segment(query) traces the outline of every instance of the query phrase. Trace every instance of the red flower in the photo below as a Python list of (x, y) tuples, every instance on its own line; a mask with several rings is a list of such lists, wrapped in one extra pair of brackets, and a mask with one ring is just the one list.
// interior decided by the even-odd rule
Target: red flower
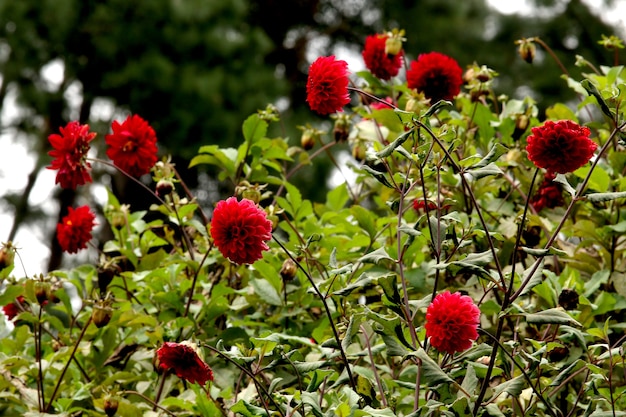
[(528, 136), (526, 149), (528, 153), (528, 157), (537, 167), (546, 169), (550, 171), (563, 174), (574, 171), (587, 163), (593, 155), (597, 145), (589, 137), (591, 131), (587, 128), (569, 120), (556, 121), (547, 121), (541, 126), (531, 128), (532, 134)]
[(165, 342), (157, 351), (157, 356), (160, 368), (165, 370), (172, 369), (180, 379), (182, 378), (192, 383), (198, 383), (204, 386), (206, 382), (213, 379), (213, 373), (211, 369), (199, 356), (195, 344), (188, 342), (177, 343), (171, 342)]
[(131, 176), (137, 177), (149, 173), (151, 169), (157, 161), (157, 140), (155, 132), (151, 126), (143, 119), (137, 115), (127, 116), (127, 118), (121, 125), (117, 121), (113, 121), (112, 126), (113, 133), (105, 136), (105, 140), (109, 147), (106, 152), (108, 157), (120, 168)]
[(54, 158), (55, 158), (47, 168), (58, 170), (55, 181), (55, 183), (59, 183), (61, 187), (74, 189), (78, 186), (93, 181), (89, 172), (91, 165), (86, 161), (87, 155), (90, 148), (89, 142), (95, 138), (96, 134), (89, 132), (89, 126), (80, 124), (76, 121), (71, 121), (66, 126), (59, 129), (60, 134), (53, 134), (49, 135), (48, 139), (54, 149), (47, 153)]
[(469, 296), (463, 295), (457, 292), (451, 294), (448, 290), (437, 295), (427, 309), (425, 326), (426, 334), (430, 341), (431, 345), (441, 352), (445, 352), (451, 354), (469, 349), (478, 337), (477, 329), (479, 322), (480, 311)]
[(378, 34), (372, 35), (366, 37), (365, 46), (362, 55), (366, 66), (374, 76), (382, 80), (388, 80), (397, 75), (403, 63), (404, 51), (402, 50), (396, 54), (386, 54), (386, 43), (389, 35), (384, 34)]
[(418, 198), (413, 200), (413, 206), (414, 210), (418, 211), (418, 212), (425, 209), (426, 206), (429, 210), (433, 210), (437, 209), (437, 204), (433, 203), (435, 202), (428, 201), (425, 203), (423, 198)]
[(215, 244), (223, 255), (225, 257), (238, 264), (251, 264), (262, 257), (262, 252), (269, 249), (265, 241), (271, 240), (272, 223), (267, 218), (265, 211), (259, 208), (253, 201), (246, 199), (238, 201), (236, 197), (231, 197), (226, 200), (218, 202), (214, 211), (210, 230)]
[(82, 249), (86, 248), (87, 243), (91, 240), (92, 236), (91, 234), (92, 230), (95, 225), (95, 216), (90, 210), (88, 206), (82, 206), (75, 209), (68, 207), (68, 213), (57, 226), (57, 235), (58, 241), (62, 249), (69, 253), (75, 253)]
[(452, 100), (460, 91), (463, 81), (462, 77), (463, 73), (462, 69), (454, 59), (446, 55), (436, 52), (432, 52), (424, 54), (420, 54), (417, 60), (412, 61), (406, 74), (408, 87), (424, 93), (425, 97), (430, 99), (432, 104), (442, 100)]
[(348, 72), (348, 63), (342, 60), (336, 60), (334, 55), (326, 57), (319, 57), (316, 61), (311, 64), (306, 87), (307, 91), (307, 102), (312, 110), (322, 115), (342, 111), (343, 106), (347, 105), (350, 101), (349, 93), (347, 88), (349, 83)]
[(13, 320), (22, 310), (18, 304), (19, 303), (21, 304), (25, 302), (25, 300), (23, 296), (18, 296), (15, 302), (6, 305), (2, 307), (3, 312), (7, 317), (9, 320)]
[(550, 209), (564, 205), (564, 200), (560, 184), (553, 182), (555, 174), (548, 172), (545, 177), (536, 194), (532, 197), (530, 202), (536, 211), (538, 212), (545, 207), (551, 208)]

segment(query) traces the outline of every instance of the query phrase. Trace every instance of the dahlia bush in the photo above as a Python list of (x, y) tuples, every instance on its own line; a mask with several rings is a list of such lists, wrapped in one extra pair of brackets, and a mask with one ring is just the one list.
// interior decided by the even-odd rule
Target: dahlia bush
[[(170, 158), (159, 153), (158, 133), (136, 108), (125, 120), (112, 120), (109, 131), (94, 131), (83, 121), (72, 121), (51, 136), (50, 168), (57, 171), (55, 187), (89, 190), (96, 170), (114, 170), (152, 193), (149, 211), (126, 205), (111, 189), (102, 208), (93, 203), (67, 208), (55, 235), (64, 252), (84, 255), (79, 266), (32, 275), (32, 265), (20, 265), (18, 244), (6, 242), (0, 251), (1, 304), (4, 316), (0, 326), (0, 416), (314, 416), (318, 417), (517, 416), (622, 416), (626, 407), (625, 315), (626, 301), (626, 142), (626, 72), (621, 65), (575, 59), (584, 72), (581, 78), (562, 77), (578, 99), (575, 103), (542, 103), (545, 113), (531, 97), (506, 98), (497, 91), (498, 68), (458, 61), (444, 51), (407, 51), (403, 29), (368, 36), (361, 51), (365, 70), (353, 70), (340, 55), (319, 56), (310, 66), (306, 100), (316, 121), (303, 129), (302, 138), (270, 133), (287, 122), (272, 104), (244, 120), (238, 148), (220, 148), (205, 137), (189, 167), (217, 172), (215, 180), (230, 193), (205, 205), (182, 180)], [(343, 152), (351, 159), (335, 170), (347, 180), (328, 191), (323, 201), (311, 201), (292, 179), (322, 158)], [(521, 58), (531, 63), (537, 48), (549, 47), (533, 37), (519, 41)], [(609, 46), (620, 48), (622, 42), (613, 37)]]

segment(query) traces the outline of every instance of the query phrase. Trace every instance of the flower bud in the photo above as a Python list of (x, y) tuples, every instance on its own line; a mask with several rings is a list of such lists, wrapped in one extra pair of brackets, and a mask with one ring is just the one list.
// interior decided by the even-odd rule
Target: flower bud
[(118, 272), (118, 268), (114, 264), (106, 263), (98, 266), (97, 275), (98, 286), (101, 294), (106, 293), (107, 288), (110, 283)]
[(533, 62), (536, 52), (536, 47), (532, 40), (525, 39), (521, 41), (518, 41), (519, 45), (518, 52), (521, 58), (525, 60), (526, 62), (531, 63)]
[(343, 113), (335, 115), (335, 121), (333, 131), (333, 136), (336, 142), (340, 143), (344, 142), (348, 139), (349, 135), (350, 122), (349, 118), (350, 117)]
[(174, 187), (172, 181), (168, 179), (162, 179), (157, 182), (156, 189), (156, 193), (160, 198), (164, 198), (165, 196), (170, 194), (173, 191)]
[(252, 201), (256, 204), (260, 203), (261, 197), (261, 192), (256, 188), (248, 188), (244, 190), (243, 190), (241, 194), (242, 198), (244, 198)]
[(35, 283), (34, 288), (35, 295), (37, 300), (40, 305), (43, 305), (48, 299), (49, 288), (49, 284), (45, 282), (39, 281)]
[(4, 244), (0, 250), (0, 272), (6, 268), (13, 266), (14, 262), (15, 250), (11, 242)]
[(388, 55), (397, 55), (402, 49), (402, 41), (400, 38), (396, 37), (389, 37), (386, 39), (385, 46), (385, 53)]
[(303, 149), (308, 150), (312, 149), (314, 147), (316, 139), (316, 136), (313, 130), (308, 129), (303, 132), (303, 133), (301, 137), (301, 145)]
[(295, 277), (298, 268), (296, 263), (290, 258), (289, 258), (284, 261), (284, 262), (280, 270), (280, 274), (283, 280), (286, 281), (290, 281)]
[(104, 408), (105, 414), (109, 417), (111, 417), (115, 415), (118, 409), (119, 404), (118, 400), (113, 397), (109, 396), (107, 396), (104, 401)]
[(365, 160), (366, 154), (366, 148), (364, 144), (360, 143), (356, 143), (352, 148), (352, 155), (357, 161), (361, 162)]
[(574, 290), (570, 289), (563, 289), (560, 294), (558, 298), (558, 305), (562, 306), (566, 310), (573, 310), (577, 308), (579, 301), (579, 297), (578, 293)]
[(101, 328), (107, 325), (110, 321), (113, 314), (113, 310), (110, 306), (108, 302), (100, 300), (93, 308), (92, 315), (92, 320), (96, 326), (96, 327)]

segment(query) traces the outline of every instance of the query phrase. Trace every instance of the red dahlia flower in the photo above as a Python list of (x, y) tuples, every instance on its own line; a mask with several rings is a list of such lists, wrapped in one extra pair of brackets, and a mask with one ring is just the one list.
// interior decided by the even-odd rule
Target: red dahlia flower
[(553, 182), (555, 175), (554, 173), (548, 172), (545, 177), (542, 183), (539, 187), (537, 191), (532, 197), (530, 203), (537, 212), (541, 210), (545, 207), (550, 208), (550, 209), (564, 205), (564, 200), (560, 184)]
[(451, 354), (469, 349), (474, 341), (478, 338), (477, 328), (479, 323), (480, 311), (469, 296), (463, 295), (457, 292), (451, 294), (448, 290), (437, 295), (427, 309), (425, 326), (426, 334), (430, 341), (431, 345), (441, 352), (445, 352)]
[(198, 383), (204, 386), (206, 382), (213, 379), (213, 373), (209, 365), (204, 362), (197, 352), (197, 346), (190, 342), (175, 343), (173, 342), (165, 342), (157, 351), (157, 356), (160, 368), (165, 370), (172, 369), (180, 379), (182, 378), (192, 383)]
[(253, 201), (246, 199), (238, 201), (236, 197), (231, 197), (226, 200), (218, 202), (214, 211), (210, 231), (216, 245), (223, 256), (238, 264), (251, 264), (262, 257), (262, 252), (270, 248), (265, 242), (271, 239), (272, 223), (267, 218), (265, 211), (258, 207)]
[(591, 131), (587, 128), (569, 120), (562, 120), (557, 122), (547, 121), (541, 126), (533, 127), (527, 139), (527, 147), (528, 157), (538, 168), (544, 168), (549, 171), (563, 174), (574, 171), (587, 163), (593, 155), (597, 145), (589, 137)]
[(25, 298), (22, 296), (18, 296), (18, 297), (15, 302), (6, 305), (2, 307), (3, 312), (9, 320), (13, 320), (19, 313), (21, 311), (22, 311), (18, 304), (19, 302), (20, 304), (25, 302)]
[(95, 138), (96, 133), (89, 132), (89, 126), (80, 124), (76, 121), (71, 121), (66, 126), (59, 129), (60, 134), (51, 134), (48, 138), (53, 148), (48, 154), (55, 158), (47, 168), (58, 170), (56, 177), (55, 183), (59, 183), (61, 187), (76, 189), (77, 186), (85, 184), (92, 181), (89, 171), (91, 165), (86, 161), (88, 151), (90, 148), (89, 142)]
[(90, 210), (88, 206), (82, 206), (75, 209), (68, 207), (68, 213), (57, 226), (57, 238), (60, 245), (63, 250), (69, 253), (75, 253), (82, 249), (86, 248), (87, 243), (91, 240), (92, 236), (91, 234), (92, 230), (95, 225), (95, 216)]
[(322, 115), (330, 114), (335, 112), (342, 111), (343, 106), (347, 105), (350, 101), (349, 93), (347, 88), (349, 83), (348, 72), (348, 63), (342, 60), (336, 60), (334, 55), (326, 57), (319, 57), (316, 61), (311, 64), (306, 87), (307, 91), (307, 102), (312, 110)]
[(412, 61), (406, 74), (408, 87), (424, 93), (425, 96), (431, 100), (431, 105), (441, 100), (451, 100), (460, 92), (463, 81), (463, 72), (457, 61), (446, 55), (436, 52), (429, 52), (431, 53), (420, 54), (417, 60)]
[(106, 152), (108, 157), (114, 162), (114, 164), (130, 175), (137, 177), (149, 173), (151, 169), (157, 161), (157, 138), (154, 130), (144, 119), (137, 115), (130, 116), (121, 124), (113, 120), (112, 127), (113, 133), (105, 136), (105, 140), (109, 147)]
[(366, 66), (373, 75), (382, 80), (388, 80), (397, 75), (403, 63), (404, 52), (402, 49), (396, 54), (386, 54), (386, 43), (389, 36), (386, 34), (378, 34), (372, 35), (366, 37), (365, 46), (362, 55)]

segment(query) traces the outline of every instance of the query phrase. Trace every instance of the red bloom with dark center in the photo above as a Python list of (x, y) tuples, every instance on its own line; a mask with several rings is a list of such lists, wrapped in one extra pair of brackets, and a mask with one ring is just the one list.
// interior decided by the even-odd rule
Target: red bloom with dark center
[(272, 223), (267, 218), (265, 211), (258, 207), (253, 201), (246, 199), (238, 201), (236, 197), (231, 197), (217, 203), (211, 223), (211, 234), (217, 247), (223, 256), (238, 264), (251, 264), (262, 257), (262, 252), (270, 248), (265, 242), (271, 239)]
[(172, 369), (180, 379), (182, 378), (192, 383), (198, 383), (204, 386), (206, 382), (213, 379), (213, 373), (210, 367), (200, 357), (197, 352), (194, 344), (187, 342), (178, 343), (170, 342), (165, 342), (157, 351), (157, 356), (160, 368), (165, 370)]
[(402, 50), (395, 55), (386, 53), (386, 43), (389, 36), (385, 34), (371, 35), (366, 37), (365, 46), (362, 55), (366, 66), (373, 75), (382, 80), (388, 80), (397, 75), (403, 63), (404, 51)]
[(92, 237), (91, 233), (95, 223), (95, 216), (91, 211), (88, 206), (82, 206), (75, 209), (68, 207), (68, 213), (57, 226), (57, 235), (58, 241), (62, 249), (69, 253), (75, 253), (82, 249), (86, 248), (88, 243)]
[(326, 57), (320, 57), (310, 65), (306, 88), (307, 90), (307, 101), (311, 110), (323, 115), (329, 114), (343, 110), (343, 106), (347, 105), (350, 101), (348, 90), (349, 79), (348, 76), (348, 63), (342, 60), (336, 60), (334, 55)]
[(424, 93), (425, 96), (431, 100), (431, 105), (441, 100), (452, 100), (460, 92), (463, 81), (463, 72), (457, 61), (450, 57), (441, 53), (435, 52), (420, 54), (417, 60), (412, 61), (406, 75), (408, 87)]
[(557, 122), (547, 121), (542, 125), (531, 129), (532, 134), (528, 136), (526, 149), (530, 160), (539, 168), (544, 168), (549, 171), (564, 174), (574, 171), (587, 163), (593, 155), (597, 147), (596, 143), (589, 138), (591, 130), (570, 120), (562, 120)]
[(538, 212), (545, 207), (550, 208), (550, 209), (564, 205), (564, 200), (560, 184), (554, 182), (555, 174), (548, 172), (545, 177), (542, 183), (539, 187), (536, 193), (532, 197), (530, 202), (535, 210)]
[(21, 309), (18, 305), (18, 301), (21, 305), (25, 300), (23, 296), (19, 296), (16, 300), (17, 301), (6, 305), (2, 307), (3, 312), (7, 317), (9, 320), (13, 320), (22, 310)]
[(105, 140), (109, 147), (106, 152), (108, 157), (114, 162), (114, 164), (130, 175), (137, 177), (149, 173), (151, 169), (157, 161), (157, 140), (155, 132), (151, 126), (144, 119), (137, 115), (130, 116), (121, 124), (113, 120), (112, 127), (113, 133), (105, 136)]
[(430, 341), (431, 345), (441, 352), (445, 352), (451, 354), (469, 349), (474, 341), (478, 338), (477, 328), (479, 323), (480, 311), (469, 296), (463, 295), (457, 292), (453, 293), (446, 291), (437, 295), (427, 309), (425, 326), (426, 334)]
[(96, 133), (89, 132), (89, 126), (80, 124), (76, 121), (71, 121), (66, 126), (59, 129), (60, 134), (52, 134), (47, 138), (54, 149), (47, 153), (54, 158), (55, 158), (47, 168), (58, 170), (55, 181), (55, 183), (59, 183), (61, 187), (76, 189), (77, 186), (92, 182), (92, 179), (89, 171), (91, 166), (86, 160), (88, 152), (90, 148), (89, 142), (95, 138)]

